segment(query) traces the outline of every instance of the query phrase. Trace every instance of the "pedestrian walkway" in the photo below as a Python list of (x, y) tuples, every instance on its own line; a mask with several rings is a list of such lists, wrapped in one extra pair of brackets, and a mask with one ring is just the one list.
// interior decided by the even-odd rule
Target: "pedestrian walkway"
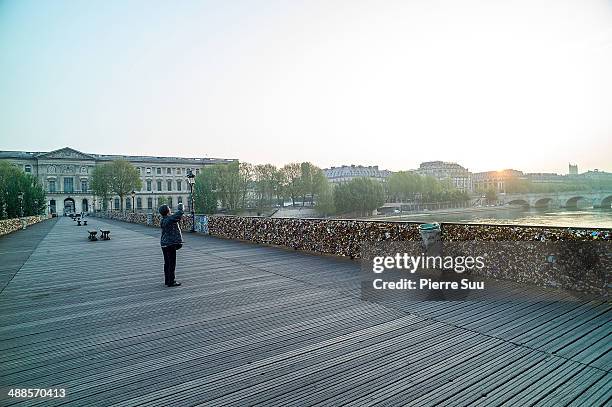
[[(165, 288), (158, 228), (90, 218), (90, 226), (80, 228), (67, 218), (52, 220), (0, 238), (2, 292), (0, 296), (0, 405), (148, 406), (345, 405), (606, 405), (612, 398), (611, 308), (609, 303), (556, 300), (555, 296), (534, 301), (512, 301), (512, 297), (526, 294), (510, 284), (507, 301), (477, 304), (436, 301), (389, 306), (361, 299), (359, 265), (354, 261), (185, 233), (185, 246), (178, 252), (177, 279), (184, 284), (176, 288)], [(65, 389), (66, 398), (28, 400), (5, 397), (8, 388)], [(87, 241), (87, 229), (107, 227), (112, 231), (110, 241)]]

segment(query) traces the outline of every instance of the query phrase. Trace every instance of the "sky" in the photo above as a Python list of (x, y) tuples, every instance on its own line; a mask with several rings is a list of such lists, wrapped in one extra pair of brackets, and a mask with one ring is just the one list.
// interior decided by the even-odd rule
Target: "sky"
[(260, 1), (60, 1), (0, 0), (0, 150), (48, 151), (68, 146), (87, 153), (232, 158), (257, 164), (309, 161), (321, 167), (349, 164), (376, 165), (390, 170), (414, 169), (424, 160), (456, 161), (473, 171), (513, 168), (529, 172), (567, 172), (568, 163), (577, 163), (581, 172), (589, 169), (612, 170), (612, 1), (595, 0), (367, 1), (356, 0)]

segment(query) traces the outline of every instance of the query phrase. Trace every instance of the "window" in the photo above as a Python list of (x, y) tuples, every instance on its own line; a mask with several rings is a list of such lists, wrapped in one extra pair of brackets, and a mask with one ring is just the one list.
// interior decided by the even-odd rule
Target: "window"
[(74, 192), (74, 181), (72, 177), (65, 177), (64, 180), (64, 192), (66, 192), (70, 193)]
[(81, 191), (83, 192), (87, 192), (88, 190), (88, 188), (87, 181), (81, 181)]
[(178, 180), (176, 181), (177, 185), (177, 191), (182, 191), (182, 181), (180, 180)]
[(147, 207), (148, 209), (152, 209), (153, 205), (153, 200), (152, 198), (148, 198), (147, 201)]
[(131, 209), (131, 202), (132, 204), (131, 196), (130, 198), (126, 198), (126, 203), (125, 205), (126, 209)]
[(81, 173), (87, 173), (87, 168), (84, 166), (82, 166), (80, 170)]
[(31, 165), (25, 165), (24, 169), (26, 173), (30, 173), (32, 172), (32, 168)]
[(183, 197), (181, 196), (177, 198), (177, 202), (178, 204), (183, 203)]
[(157, 182), (157, 189), (158, 191), (162, 191), (162, 182), (163, 181), (159, 180)]
[(171, 175), (172, 174), (172, 170), (171, 168), (167, 168), (166, 171), (166, 173)]
[(183, 174), (182, 173), (182, 172), (181, 168), (177, 168), (176, 170), (176, 174), (179, 175)]
[(143, 173), (141, 171), (141, 167), (136, 167), (138, 174), (140, 175)]
[(120, 208), (120, 202), (119, 198), (115, 198), (114, 201), (114, 208), (115, 210), (119, 210)]
[(147, 180), (146, 183), (146, 189), (147, 191), (151, 191), (152, 189), (152, 182), (151, 180)]
[(167, 203), (169, 208), (172, 209), (173, 203), (172, 197), (168, 197)]
[(49, 183), (49, 192), (56, 192), (56, 184), (55, 180), (50, 180)]
[(136, 199), (136, 203), (137, 209), (142, 209), (142, 199), (143, 198), (139, 197)]
[(149, 175), (151, 174), (151, 169), (152, 168), (148, 167), (146, 169), (146, 174), (150, 174)]
[(167, 189), (168, 191), (172, 191), (172, 182), (173, 181), (169, 180), (167, 182)]
[(161, 169), (162, 171), (161, 167), (157, 167), (156, 169), (156, 173), (157, 175), (161, 175)]
[(199, 175), (200, 173), (200, 169), (196, 169), (195, 172), (196, 175)]

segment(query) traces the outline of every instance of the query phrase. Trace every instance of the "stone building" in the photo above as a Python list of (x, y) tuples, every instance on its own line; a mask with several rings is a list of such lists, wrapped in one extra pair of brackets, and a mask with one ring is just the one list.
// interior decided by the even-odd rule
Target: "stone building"
[(471, 174), (467, 169), (460, 165), (454, 162), (432, 161), (421, 163), (416, 172), (423, 176), (431, 176), (442, 182), (448, 182), (453, 187), (461, 191), (470, 192), (473, 190), (473, 186)]
[[(130, 196), (126, 197), (123, 207), (127, 210), (142, 211), (148, 212), (157, 208), (161, 197), (171, 208), (182, 202), (189, 208), (189, 187), (186, 176), (189, 170), (198, 175), (203, 166), (220, 163), (228, 163), (236, 160), (229, 159), (137, 156), (89, 154), (67, 147), (49, 152), (0, 151), (0, 160), (8, 161), (24, 171), (38, 178), (46, 191), (48, 213), (55, 213), (60, 215), (72, 213), (90, 212), (102, 208), (102, 203), (99, 197), (94, 196), (90, 186), (93, 169), (98, 165), (120, 159), (130, 162), (139, 172), (142, 182), (142, 188), (136, 192), (134, 199)], [(108, 204), (114, 209), (120, 209), (119, 197), (113, 197)]]
[(488, 190), (493, 190), (497, 192), (506, 192), (506, 183), (512, 179), (525, 179), (523, 172), (512, 169), (507, 169), (499, 171), (489, 171), (476, 173), (472, 174), (474, 190), (478, 192), (484, 192)]
[(392, 174), (391, 171), (385, 170), (380, 170), (377, 166), (345, 165), (338, 167), (334, 167), (323, 169), (324, 174), (330, 183), (334, 184), (346, 182), (356, 178), (368, 178), (383, 182)]

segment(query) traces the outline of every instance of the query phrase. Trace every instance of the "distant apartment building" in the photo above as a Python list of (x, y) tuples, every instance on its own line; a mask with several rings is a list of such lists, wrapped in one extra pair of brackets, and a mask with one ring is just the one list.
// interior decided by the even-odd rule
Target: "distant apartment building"
[[(99, 197), (94, 196), (91, 186), (92, 170), (98, 165), (120, 159), (128, 161), (138, 170), (142, 183), (142, 188), (135, 192), (133, 203), (131, 196), (125, 198), (123, 209), (141, 211), (151, 211), (157, 208), (161, 197), (171, 208), (181, 202), (189, 207), (189, 187), (185, 176), (190, 170), (197, 175), (204, 166), (219, 163), (228, 163), (236, 160), (229, 159), (164, 157), (91, 154), (81, 152), (67, 147), (49, 152), (0, 151), (0, 160), (8, 161), (13, 165), (38, 178), (46, 191), (48, 212), (60, 214), (75, 212), (89, 212), (103, 207)], [(109, 204), (113, 210), (121, 207), (119, 197), (111, 197)]]
[(604, 171), (597, 169), (595, 169), (570, 177), (574, 180), (579, 179), (577, 180), (582, 180), (602, 182), (611, 183), (612, 181), (612, 173)]
[(387, 170), (380, 170), (377, 166), (345, 165), (338, 167), (333, 167), (322, 170), (330, 183), (334, 184), (346, 182), (356, 178), (368, 178), (383, 182), (393, 173)]
[(474, 191), (481, 191), (494, 190), (498, 192), (506, 192), (506, 184), (508, 180), (519, 178), (524, 179), (524, 172), (512, 169), (505, 169), (507, 170), (495, 171), (490, 171), (474, 173), (472, 175), (473, 187)]
[(562, 183), (567, 182), (567, 176), (562, 175), (554, 173), (525, 173), (523, 176), (533, 184), (558, 184)]
[(462, 191), (469, 192), (473, 190), (473, 185), (472, 174), (464, 167), (454, 162), (434, 161), (422, 162), (416, 172), (423, 176), (431, 176), (443, 182), (448, 182), (453, 187)]

